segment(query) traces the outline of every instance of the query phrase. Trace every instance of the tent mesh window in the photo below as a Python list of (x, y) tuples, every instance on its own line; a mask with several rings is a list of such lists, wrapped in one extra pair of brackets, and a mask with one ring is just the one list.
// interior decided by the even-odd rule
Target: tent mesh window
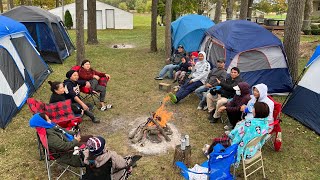
[(65, 48), (65, 43), (63, 38), (60, 32), (58, 25), (55, 23), (51, 23), (52, 28), (57, 44), (60, 51), (61, 51), (65, 50), (66, 46)]
[(261, 70), (266, 69), (271, 69), (271, 67), (266, 55), (263, 53), (259, 51), (255, 50), (251, 50), (251, 51), (244, 52), (239, 55), (238, 63), (237, 67), (242, 71), (240, 72), (245, 72)]
[(38, 88), (46, 77), (48, 73), (48, 69), (47, 67), (40, 57), (33, 48), (27, 39), (23, 36), (24, 37), (15, 38), (11, 39), (11, 41), (15, 47), (18, 53), (20, 58), (24, 64), (25, 67), (31, 76), (34, 80), (34, 84), (35, 88)]
[[(14, 93), (24, 84), (24, 80), (14, 60), (7, 50), (0, 46), (0, 73), (2, 73), (10, 87), (13, 93)], [(3, 79), (0, 79), (1, 86), (2, 85), (6, 84), (5, 83)]]
[(207, 53), (208, 59), (216, 68), (216, 66), (217, 60), (220, 59), (225, 59), (225, 55), (226, 53), (224, 48), (223, 45), (222, 45), (213, 39), (212, 38), (211, 42), (208, 54)]
[(61, 34), (62, 34), (65, 41), (66, 45), (68, 49), (68, 51), (71, 51), (75, 49), (75, 48), (67, 31), (67, 30), (64, 25), (63, 22), (58, 22), (60, 23), (59, 26)]

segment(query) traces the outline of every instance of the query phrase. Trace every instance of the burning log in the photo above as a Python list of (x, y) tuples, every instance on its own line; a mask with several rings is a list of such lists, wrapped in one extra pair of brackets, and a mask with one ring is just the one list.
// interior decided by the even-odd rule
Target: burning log
[[(153, 118), (150, 119), (151, 121), (152, 122), (156, 125), (158, 129), (165, 139), (166, 141), (170, 141), (172, 140), (168, 137), (166, 133), (157, 121), (158, 120), (154, 120)], [(161, 120), (161, 118), (159, 117), (157, 118)]]

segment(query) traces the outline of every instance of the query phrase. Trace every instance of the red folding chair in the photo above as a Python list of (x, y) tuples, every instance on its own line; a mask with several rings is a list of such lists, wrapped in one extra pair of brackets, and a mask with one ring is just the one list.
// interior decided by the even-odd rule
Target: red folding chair
[(269, 126), (273, 126), (273, 128), (271, 132), (269, 132), (269, 136), (268, 140), (271, 140), (272, 145), (275, 150), (275, 151), (279, 151), (281, 147), (282, 143), (281, 136), (281, 128), (280, 124), (281, 120), (280, 117), (282, 108), (282, 104), (276, 101), (270, 96), (267, 97), (274, 102), (274, 109), (273, 114), (274, 122), (270, 124), (269, 125)]
[(42, 150), (40, 152), (40, 157), (41, 161), (44, 157), (46, 166), (48, 177), (48, 179), (51, 180), (52, 175), (51, 172), (51, 167), (55, 165), (55, 164), (63, 168), (63, 170), (61, 174), (60, 173), (56, 179), (60, 179), (64, 173), (68, 171), (77, 176), (81, 178), (83, 174), (83, 170), (80, 166), (79, 171), (79, 173), (76, 172), (71, 169), (72, 168), (70, 165), (66, 165), (58, 162), (53, 156), (51, 152), (50, 154), (48, 143), (47, 135), (46, 130), (45, 128), (37, 127), (36, 129), (38, 140), (38, 144), (41, 149), (38, 150)]
[(28, 98), (27, 103), (31, 112), (34, 114), (39, 113), (44, 113), (55, 123), (62, 127), (67, 129), (71, 129), (78, 126), (82, 121), (82, 118), (80, 117), (75, 116), (71, 108), (71, 101), (70, 99), (63, 101), (58, 102), (49, 104), (46, 104), (40, 101), (38, 101), (33, 98)]
[[(95, 98), (98, 99), (99, 99), (99, 94), (93, 92), (95, 91), (91, 88), (83, 87), (81, 87), (80, 90), (84, 95), (85, 93), (85, 96), (81, 96), (81, 99), (86, 100), (84, 99), (91, 98), (94, 104), (95, 106), (96, 104)], [(102, 77), (98, 80), (98, 84), (102, 86), (107, 86), (107, 81), (108, 83), (109, 79), (108, 77)], [(81, 66), (74, 66), (70, 69), (78, 72), (80, 70)]]

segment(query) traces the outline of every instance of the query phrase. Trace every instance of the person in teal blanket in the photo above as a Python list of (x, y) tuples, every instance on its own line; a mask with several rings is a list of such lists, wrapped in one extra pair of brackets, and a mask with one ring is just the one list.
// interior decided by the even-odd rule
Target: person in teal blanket
[(227, 146), (235, 144), (238, 144), (237, 155), (237, 164), (239, 164), (243, 151), (246, 158), (250, 158), (254, 156), (258, 149), (264, 145), (266, 139), (262, 139), (258, 145), (253, 148), (249, 149), (248, 148), (244, 153), (244, 147), (253, 139), (257, 137), (260, 137), (268, 133), (269, 124), (268, 123), (269, 108), (267, 104), (263, 102), (256, 102), (253, 108), (253, 112), (254, 118), (248, 118), (237, 123), (235, 127), (231, 132), (225, 131), (226, 137), (219, 138), (215, 138), (213, 142), (209, 147), (208, 150), (204, 150), (205, 156), (209, 154), (213, 151), (213, 147), (218, 143), (223, 144), (221, 145)]
[[(238, 147), (237, 158), (237, 162), (240, 162), (241, 158), (241, 154), (243, 153), (244, 149), (245, 146), (253, 139), (264, 135), (268, 133), (269, 124), (268, 123), (269, 108), (267, 104), (263, 102), (255, 102), (253, 112), (254, 118), (249, 118), (242, 121), (238, 122), (236, 126), (231, 132), (227, 134), (231, 141), (231, 145), (235, 144), (239, 144)], [(262, 139), (258, 145), (252, 148), (248, 149), (244, 152), (244, 157), (249, 158), (253, 157), (257, 151), (261, 147), (265, 144), (265, 139)]]

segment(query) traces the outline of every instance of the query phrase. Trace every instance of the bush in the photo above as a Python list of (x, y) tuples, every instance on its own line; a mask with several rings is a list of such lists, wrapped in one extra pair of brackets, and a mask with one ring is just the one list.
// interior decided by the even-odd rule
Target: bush
[(310, 25), (311, 29), (318, 29), (319, 28), (318, 25), (314, 24), (312, 24)]
[(128, 10), (128, 8), (125, 2), (121, 2), (120, 4), (119, 2), (119, 8), (126, 11)]
[(311, 30), (303, 30), (305, 36), (306, 35), (311, 35)]
[(66, 25), (67, 29), (71, 29), (72, 26), (73, 28), (73, 22), (71, 14), (70, 13), (68, 9), (65, 13), (65, 27)]
[(320, 29), (313, 29), (312, 31), (311, 29), (311, 34), (314, 35), (320, 35)]

